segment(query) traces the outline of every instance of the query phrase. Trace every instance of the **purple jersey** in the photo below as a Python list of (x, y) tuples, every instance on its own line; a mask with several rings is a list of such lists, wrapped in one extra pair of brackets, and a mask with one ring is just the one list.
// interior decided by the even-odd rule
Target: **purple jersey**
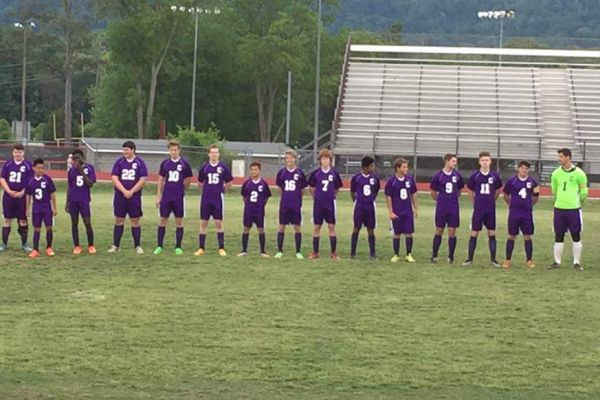
[[(85, 184), (82, 173), (80, 172), (79, 168), (71, 167), (68, 171), (68, 190), (67, 194), (68, 202), (76, 202), (89, 203), (91, 200), (91, 188)], [(82, 167), (83, 172), (94, 184), (96, 181), (95, 169), (91, 164), (85, 163)]]
[(32, 199), (32, 213), (45, 212), (51, 211), (51, 196), (56, 190), (55, 186), (51, 178), (47, 175), (42, 175), (44, 176), (30, 178), (25, 187), (26, 192)]
[[(130, 190), (144, 177), (148, 176), (147, 168), (143, 160), (136, 156), (131, 161), (123, 157), (116, 161), (113, 167), (111, 175), (118, 177), (121, 183), (126, 190)], [(141, 198), (142, 194), (141, 190), (132, 195), (132, 199)], [(122, 193), (115, 188), (115, 193), (118, 195), (122, 195)]]
[(336, 197), (336, 191), (343, 186), (343, 183), (340, 175), (332, 167), (327, 171), (323, 171), (320, 167), (308, 177), (308, 185), (314, 188), (314, 199), (317, 201), (321, 201), (332, 202)]
[(31, 162), (23, 159), (21, 162), (16, 162), (12, 160), (5, 163), (0, 174), (6, 181), (11, 190), (19, 192), (23, 190), (28, 182), (33, 176), (33, 166)]
[(159, 174), (164, 180), (164, 184), (162, 196), (163, 200), (168, 201), (182, 199), (185, 195), (185, 179), (189, 178), (193, 176), (192, 169), (190, 165), (185, 159), (181, 158), (174, 160), (168, 158), (161, 163), (159, 170)]
[(362, 173), (358, 173), (351, 178), (351, 193), (354, 193), (357, 203), (372, 203), (376, 201), (376, 198), (380, 189), (380, 180), (375, 174), (371, 174), (365, 175)]
[(477, 210), (487, 210), (491, 211), (495, 210), (496, 204), (496, 191), (502, 187), (501, 177), (495, 171), (489, 171), (487, 175), (482, 173), (481, 171), (475, 171), (470, 177), (466, 186), (474, 193), (474, 208)]
[(257, 214), (263, 215), (267, 201), (271, 196), (271, 192), (267, 183), (263, 178), (256, 181), (249, 179), (243, 183), (241, 190), (241, 194), (244, 199), (246, 213)]
[(529, 211), (533, 211), (533, 197), (538, 184), (531, 176), (524, 179), (517, 176), (514, 176), (507, 181), (502, 192), (511, 196), (509, 208), (510, 210)]
[(430, 184), (430, 189), (438, 193), (437, 204), (438, 207), (449, 206), (454, 206), (458, 205), (458, 200), (461, 194), (461, 191), (464, 187), (464, 181), (460, 173), (454, 170), (447, 174), (444, 170), (440, 170), (433, 178)]
[(220, 198), (224, 191), (224, 184), (231, 182), (233, 178), (231, 173), (224, 163), (220, 162), (214, 165), (209, 162), (207, 162), (199, 168), (198, 181), (203, 184), (202, 196), (206, 195), (216, 196)]
[(386, 181), (385, 191), (385, 195), (391, 198), (393, 212), (397, 215), (412, 214), (413, 211), (412, 206), (411, 195), (417, 193), (417, 185), (412, 177), (408, 176), (401, 178), (395, 176)]
[(300, 210), (302, 206), (302, 199), (303, 191), (307, 185), (306, 177), (302, 170), (298, 168), (290, 171), (285, 167), (278, 172), (276, 179), (276, 184), (281, 190), (281, 198), (280, 203), (282, 207), (291, 209)]

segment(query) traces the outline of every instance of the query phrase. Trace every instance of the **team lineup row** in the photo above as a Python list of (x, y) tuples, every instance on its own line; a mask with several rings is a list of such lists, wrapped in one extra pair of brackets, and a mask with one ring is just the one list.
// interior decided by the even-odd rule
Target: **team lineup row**
[[(433, 178), (430, 184), (431, 195), (435, 202), (435, 230), (430, 261), (437, 264), (444, 231), (448, 230), (448, 262), (453, 264), (457, 242), (456, 233), (460, 219), (459, 199), (463, 188), (467, 187), (473, 210), (466, 266), (472, 264), (479, 234), (485, 226), (488, 236), (491, 266), (510, 268), (516, 235), (523, 234), (528, 268), (534, 268), (532, 236), (534, 232), (533, 208), (539, 197), (539, 185), (529, 174), (530, 164), (524, 160), (519, 163), (517, 173), (503, 184), (501, 177), (491, 169), (492, 159), (489, 153), (483, 152), (479, 154), (480, 168), (465, 181), (457, 169), (457, 155), (444, 155), (444, 166)], [(4, 191), (3, 204), (4, 221), (0, 251), (7, 250), (12, 220), (16, 219), (23, 249), (33, 258), (38, 258), (42, 224), (46, 231), (46, 256), (53, 256), (53, 217), (57, 215), (56, 188), (51, 178), (45, 173), (44, 160), (36, 159), (32, 163), (26, 160), (23, 146), (16, 144), (13, 149), (13, 158), (2, 167), (0, 182)], [(313, 250), (309, 258), (318, 258), (321, 229), (324, 223), (328, 226), (331, 259), (338, 260), (335, 203), (337, 192), (343, 185), (341, 177), (332, 166), (333, 155), (328, 149), (319, 153), (319, 167), (307, 177), (296, 165), (297, 157), (293, 149), (285, 153), (285, 166), (277, 173), (276, 184), (281, 193), (276, 258), (282, 258), (286, 225), (293, 225), (296, 257), (303, 258), (301, 251), (302, 198), (307, 187), (313, 198)], [(552, 174), (551, 185), (554, 198), (554, 261), (548, 268), (560, 268), (565, 233), (569, 232), (573, 240), (573, 267), (582, 272), (581, 259), (582, 203), (588, 195), (587, 177), (581, 169), (572, 165), (570, 149), (560, 149), (557, 154), (560, 165)], [(142, 191), (148, 176), (147, 168), (143, 160), (135, 154), (136, 145), (128, 140), (122, 147), (123, 156), (114, 163), (111, 174), (114, 187), (113, 207), (115, 220), (111, 253), (119, 251), (125, 222), (129, 217), (135, 250), (139, 254), (143, 253), (141, 246)], [(168, 219), (173, 215), (176, 221), (175, 254), (182, 254), (184, 198), (193, 176), (191, 165), (180, 156), (180, 145), (172, 140), (169, 144), (169, 157), (160, 164), (156, 200), (160, 216), (155, 254), (162, 254)], [(415, 262), (412, 252), (415, 221), (418, 211), (416, 182), (408, 175), (409, 165), (408, 160), (398, 159), (393, 164), (395, 175), (386, 181), (384, 193), (393, 235), (393, 262), (400, 262), (400, 239), (405, 236), (405, 262)], [(199, 168), (197, 179), (201, 191), (199, 245), (196, 256), (204, 256), (206, 235), (209, 219), (213, 219), (217, 233), (219, 254), (225, 257), (223, 222), (223, 193), (230, 189), (233, 178), (229, 168), (221, 161), (218, 146), (209, 146), (208, 161)], [(83, 151), (75, 150), (71, 155), (69, 163), (66, 211), (71, 216), (73, 254), (81, 254), (78, 225), (80, 216), (85, 227), (89, 253), (96, 253), (91, 217), (91, 188), (97, 182), (94, 167), (85, 161)], [(375, 202), (382, 185), (375, 172), (375, 160), (364, 156), (361, 171), (351, 178), (350, 191), (354, 206), (350, 257), (355, 258), (360, 228), (367, 228), (370, 258), (377, 258), (375, 251)], [(249, 166), (249, 177), (242, 185), (241, 192), (244, 202), (241, 257), (247, 254), (249, 232), (253, 225), (257, 227), (261, 257), (268, 257), (265, 248), (265, 207), (271, 195), (269, 185), (261, 176), (261, 164), (256, 161)], [(505, 261), (499, 264), (496, 257), (496, 202), (502, 192), (509, 209)], [(28, 245), (28, 214), (34, 227), (33, 248)]]

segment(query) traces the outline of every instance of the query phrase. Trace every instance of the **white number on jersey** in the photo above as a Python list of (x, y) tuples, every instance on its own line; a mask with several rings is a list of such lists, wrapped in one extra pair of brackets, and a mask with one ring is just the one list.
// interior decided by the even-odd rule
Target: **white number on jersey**
[(220, 175), (217, 173), (210, 173), (207, 175), (208, 179), (208, 184), (219, 184), (220, 179)]
[(323, 186), (322, 185), (322, 190), (323, 192), (327, 192), (328, 190), (329, 180), (322, 180), (322, 182), (321, 182)]
[(452, 194), (453, 192), (454, 187), (453, 183), (449, 182), (448, 181), (445, 185), (445, 192), (448, 194)]
[(9, 182), (12, 183), (21, 183), (22, 174), (21, 172), (11, 171), (9, 174)]
[(123, 169), (121, 173), (121, 180), (124, 181), (131, 181), (135, 180), (136, 176), (136, 170), (134, 169)]
[(523, 199), (527, 199), (527, 190), (526, 188), (522, 188), (518, 193), (519, 196)]
[(167, 181), (170, 182), (179, 182), (180, 175), (179, 171), (173, 170), (169, 170), (168, 172), (168, 176)]
[(490, 193), (490, 184), (488, 183), (482, 183), (480, 189), (480, 194), (485, 195), (489, 195)]
[(371, 186), (369, 185), (364, 185), (363, 188), (363, 195), (366, 196), (370, 196), (371, 194)]
[(400, 198), (401, 200), (405, 200), (408, 199), (408, 192), (406, 188), (401, 188), (400, 191)]
[(255, 203), (259, 202), (258, 201), (258, 192), (256, 191), (252, 191), (250, 194), (250, 202)]
[(34, 194), (35, 199), (40, 200), (43, 198), (43, 192), (41, 188), (36, 188)]
[(286, 180), (285, 182), (285, 186), (284, 191), (295, 191), (296, 189), (296, 181), (294, 180)]
[(78, 175), (76, 178), (76, 182), (75, 182), (77, 187), (82, 187), (84, 184), (84, 180), (82, 175)]

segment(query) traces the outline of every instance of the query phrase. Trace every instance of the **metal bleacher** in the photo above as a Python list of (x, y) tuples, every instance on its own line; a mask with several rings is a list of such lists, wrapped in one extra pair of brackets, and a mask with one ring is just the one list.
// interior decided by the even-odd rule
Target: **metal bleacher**
[[(428, 59), (398, 58), (397, 54), (439, 54), (454, 54), (466, 48), (439, 48), (392, 46), (362, 46), (348, 44), (340, 93), (333, 129), (333, 144), (337, 155), (356, 155), (360, 154), (434, 156), (449, 152), (472, 157), (482, 150), (490, 151), (496, 158), (511, 159), (554, 159), (557, 147), (571, 147), (577, 159), (593, 156), (600, 160), (600, 70), (579, 68), (557, 63), (551, 65), (516, 62), (466, 62)], [(469, 53), (495, 55), (500, 49), (466, 49)], [(509, 49), (507, 56), (519, 51), (531, 56), (532, 50)], [(600, 52), (583, 52), (587, 57), (600, 56)], [(547, 56), (557, 50), (548, 50), (543, 55)]]

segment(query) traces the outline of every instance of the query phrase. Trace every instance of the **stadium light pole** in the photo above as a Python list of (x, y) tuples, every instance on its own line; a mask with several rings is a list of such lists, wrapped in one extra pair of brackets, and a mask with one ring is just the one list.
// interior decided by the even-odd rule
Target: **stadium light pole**
[(200, 14), (214, 15), (218, 15), (222, 12), (219, 8), (209, 9), (203, 9), (199, 7), (189, 7), (172, 5), (170, 8), (172, 12), (179, 12), (193, 14), (195, 17), (195, 25), (194, 48), (193, 63), (192, 92), (191, 97), (190, 128), (195, 130), (195, 111), (196, 89), (197, 60), (198, 38), (199, 18)]
[(15, 28), (23, 30), (23, 43), (22, 66), (22, 87), (21, 110), (21, 132), (24, 140), (28, 142), (29, 140), (29, 133), (26, 124), (26, 99), (27, 77), (27, 43), (28, 35), (29, 31), (34, 29), (37, 25), (33, 22), (15, 22), (14, 25)]
[[(502, 10), (500, 11), (478, 11), (478, 19), (496, 19), (500, 21), (500, 30), (499, 45), (499, 49), (502, 50), (503, 46), (503, 39), (504, 31), (503, 33), (504, 28), (503, 27), (505, 19), (513, 19), (515, 16), (515, 10)], [(499, 53), (499, 65), (501, 65), (502, 57)]]
[(321, 45), (321, 35), (322, 13), (322, 0), (318, 0), (318, 19), (317, 42), (316, 69), (315, 97), (314, 124), (313, 153), (313, 163), (317, 164), (318, 148), (319, 126), (319, 114), (320, 92), (320, 79)]

